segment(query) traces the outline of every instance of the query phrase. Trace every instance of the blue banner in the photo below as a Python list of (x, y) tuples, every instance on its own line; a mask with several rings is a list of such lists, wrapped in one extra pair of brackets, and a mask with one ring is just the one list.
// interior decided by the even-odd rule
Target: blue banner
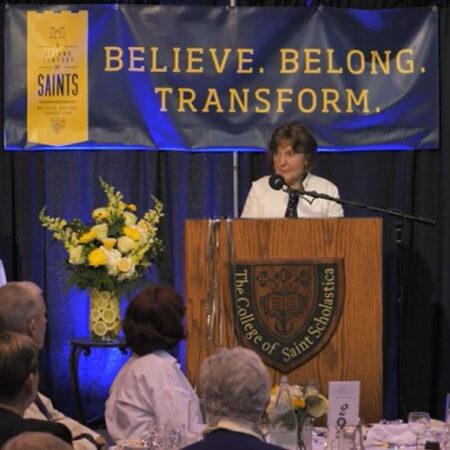
[(271, 130), (282, 122), (297, 120), (313, 129), (321, 150), (336, 151), (438, 149), (439, 145), (438, 13), (436, 8), (404, 8), (388, 10), (356, 10), (340, 8), (264, 7), (237, 7), (116, 5), (7, 5), (5, 12), (5, 116), (4, 131), (5, 148), (11, 150), (55, 149), (130, 149), (204, 151), (260, 151), (265, 149)]

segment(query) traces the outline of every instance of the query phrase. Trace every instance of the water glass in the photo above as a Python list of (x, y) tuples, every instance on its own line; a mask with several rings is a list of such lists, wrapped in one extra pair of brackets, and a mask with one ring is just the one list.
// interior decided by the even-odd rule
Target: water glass
[(200, 400), (190, 400), (188, 406), (188, 423), (186, 437), (188, 441), (188, 444), (197, 442), (202, 439), (202, 432), (206, 425), (204, 410), (204, 405), (203, 400), (199, 399)]
[(0, 260), (0, 287), (5, 284), (6, 284), (7, 281), (5, 272), (2, 260)]
[(421, 436), (426, 433), (430, 426), (430, 418), (429, 413), (425, 412), (414, 412), (410, 412), (408, 416), (408, 429), (416, 435), (416, 450), (419, 450), (419, 441)]
[(305, 394), (310, 395), (319, 394), (320, 392), (320, 384), (319, 380), (315, 379), (311, 379), (307, 381), (305, 390)]
[(448, 393), (446, 394), (445, 411), (445, 422), (447, 426), (450, 426), (450, 393)]

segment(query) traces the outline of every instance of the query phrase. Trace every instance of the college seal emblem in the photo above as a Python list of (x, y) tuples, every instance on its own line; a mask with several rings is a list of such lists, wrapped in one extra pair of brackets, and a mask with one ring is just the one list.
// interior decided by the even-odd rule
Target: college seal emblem
[(283, 373), (287, 373), (310, 359), (323, 349), (333, 334), (339, 322), (343, 306), (344, 292), (343, 259), (329, 259), (259, 262), (236, 261), (232, 264), (233, 312), (235, 329), (240, 343), (258, 352), (266, 364), (270, 365)]

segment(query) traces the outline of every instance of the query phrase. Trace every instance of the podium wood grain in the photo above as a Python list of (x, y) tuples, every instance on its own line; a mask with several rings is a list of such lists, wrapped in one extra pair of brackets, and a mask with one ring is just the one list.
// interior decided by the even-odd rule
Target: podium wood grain
[[(185, 224), (185, 296), (187, 304), (186, 324), (187, 332), (187, 375), (193, 386), (197, 384), (199, 367), (203, 359), (219, 347), (231, 347), (238, 344), (234, 331), (232, 313), (230, 272), (229, 267), (231, 261), (230, 240), (233, 244), (235, 260), (265, 260), (340, 257), (344, 258), (344, 273), (345, 287), (343, 312), (336, 330), (324, 349), (311, 359), (288, 374), (289, 382), (293, 384), (312, 379), (319, 379), (323, 393), (328, 394), (328, 381), (345, 380), (361, 380), (360, 415), (365, 422), (377, 421), (381, 418), (382, 398), (382, 279), (381, 258), (382, 254), (381, 219), (364, 218), (342, 219), (241, 219), (216, 222), (217, 232), (208, 220), (187, 220)], [(269, 367), (269, 371), (274, 383), (279, 381), (280, 373)]]

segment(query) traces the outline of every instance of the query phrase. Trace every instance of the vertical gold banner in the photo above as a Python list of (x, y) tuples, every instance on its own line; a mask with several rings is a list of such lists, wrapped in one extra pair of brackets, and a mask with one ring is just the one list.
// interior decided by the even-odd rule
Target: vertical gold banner
[(68, 11), (56, 12), (42, 12), (28, 11), (27, 16), (27, 142), (57, 146), (67, 145), (88, 140), (88, 77), (87, 70), (88, 16), (87, 11), (73, 12)]

